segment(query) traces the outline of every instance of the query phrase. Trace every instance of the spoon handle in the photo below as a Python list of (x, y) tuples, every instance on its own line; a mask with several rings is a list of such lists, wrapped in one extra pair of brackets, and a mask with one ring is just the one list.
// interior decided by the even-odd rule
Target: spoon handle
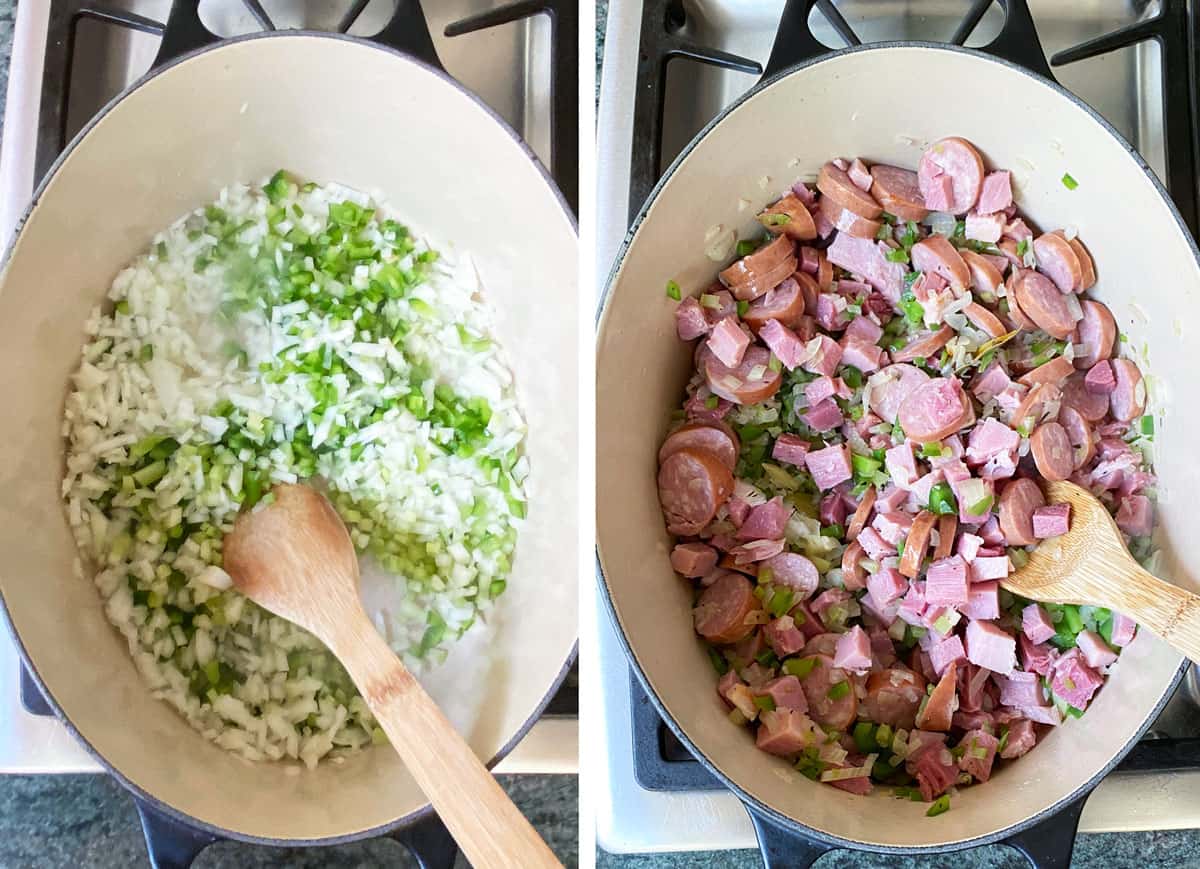
[(559, 867), (559, 861), (416, 679), (363, 615), (341, 630), (334, 650), (390, 741), (473, 867), (532, 867)]
[(1193, 661), (1200, 664), (1200, 596), (1155, 577), (1130, 558), (1123, 566), (1125, 575), (1119, 578), (1120, 600), (1112, 602), (1114, 607), (1155, 633)]

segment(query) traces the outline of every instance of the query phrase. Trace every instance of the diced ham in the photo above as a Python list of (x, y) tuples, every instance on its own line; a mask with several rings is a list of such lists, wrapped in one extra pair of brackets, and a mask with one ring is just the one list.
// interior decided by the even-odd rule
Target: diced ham
[(735, 557), (735, 567), (744, 567), (754, 562), (768, 559), (783, 552), (786, 545), (783, 539), (757, 539), (733, 548), (728, 553)]
[(842, 351), (840, 345), (826, 334), (819, 334), (813, 339), (815, 350), (809, 356), (806, 348), (805, 353), (807, 358), (799, 363), (807, 372), (832, 376), (836, 371), (841, 359)]
[(859, 188), (864, 191), (869, 191), (873, 182), (872, 177), (868, 169), (860, 158), (855, 158), (851, 163), (846, 171), (851, 181)]
[(875, 562), (892, 555), (895, 555), (897, 551), (896, 547), (890, 544), (880, 536), (879, 532), (874, 527), (867, 527), (862, 530), (857, 538), (859, 543), (868, 556)]
[(899, 509), (908, 501), (908, 493), (893, 484), (887, 484), (877, 497), (875, 506), (876, 512), (891, 512)]
[(783, 615), (766, 624), (763, 629), (766, 641), (778, 657), (782, 658), (800, 651), (804, 647), (806, 640), (805, 634), (796, 627), (793, 617), (789, 615)]
[(999, 395), (1014, 384), (999, 362), (992, 362), (983, 372), (975, 377), (970, 386), (971, 390), (976, 397), (985, 402)]
[(999, 743), (995, 736), (982, 729), (975, 729), (966, 733), (960, 741), (958, 747), (964, 750), (958, 762), (960, 768), (982, 783), (988, 781)]
[(1134, 638), (1136, 627), (1134, 620), (1120, 613), (1112, 612), (1112, 618), (1113, 622), (1111, 634), (1112, 644), (1119, 647), (1128, 646)]
[(817, 324), (827, 331), (841, 331), (849, 323), (851, 316), (847, 310), (848, 303), (842, 296), (832, 293), (823, 293), (818, 296), (816, 309), (814, 313)]
[(1025, 224), (1024, 220), (1020, 218), (1016, 218), (1007, 223), (1004, 230), (1004, 237), (1012, 240), (1018, 243), (1027, 240), (1032, 240), (1033, 236), (1032, 230)]
[(845, 232), (839, 232), (825, 253), (831, 263), (859, 276), (894, 303), (899, 301), (904, 288), (904, 276), (907, 270), (903, 264), (890, 262), (884, 257), (890, 248), (882, 242), (853, 236)]
[(923, 751), (912, 765), (923, 799), (930, 801), (938, 797), (957, 781), (958, 769), (950, 752), (943, 745), (936, 748)]
[(1078, 650), (1074, 649), (1063, 655), (1055, 662), (1051, 683), (1054, 693), (1071, 705), (1081, 710), (1085, 709), (1095, 692), (1103, 683), (1103, 676), (1083, 662)]
[[(964, 533), (959, 536), (957, 543), (957, 553), (962, 556), (965, 561), (972, 563), (975, 559), (983, 543), (982, 538), (974, 534)], [(972, 570), (972, 575), (974, 578), (974, 573)]]
[(717, 686), (717, 690), (718, 694), (729, 706), (733, 706), (733, 702), (729, 699), (731, 691), (734, 686), (742, 684), (741, 680), (734, 669), (730, 668), (719, 680)]
[(825, 400), (834, 396), (838, 390), (833, 378), (826, 375), (820, 375), (805, 385), (805, 395), (810, 407), (814, 406)]
[(846, 590), (839, 588), (830, 588), (823, 592), (811, 601), (811, 610), (823, 619), (832, 607), (842, 604), (851, 599), (851, 595)]
[(985, 556), (979, 555), (971, 563), (971, 577), (973, 582), (982, 582), (990, 580), (1001, 580), (1007, 577), (1011, 570), (1011, 561), (1008, 555), (998, 556)]
[(989, 173), (984, 177), (976, 209), (979, 214), (991, 214), (1006, 211), (1013, 203), (1010, 172), (1006, 170), (998, 170)]
[(814, 724), (805, 713), (786, 708), (780, 709), (762, 712), (755, 743), (759, 749), (774, 754), (784, 756), (795, 754), (814, 744), (817, 738)]
[(877, 573), (869, 575), (867, 581), (868, 595), (874, 602), (877, 607), (882, 609), (894, 601), (898, 600), (907, 590), (907, 581), (895, 568), (882, 568)]
[(802, 246), (800, 249), (799, 264), (802, 272), (812, 275), (817, 275), (819, 268), (819, 254), (817, 250), (809, 246)]
[(827, 398), (807, 410), (802, 416), (802, 421), (816, 432), (827, 432), (837, 428), (843, 424), (844, 417), (840, 408), (833, 398)]
[(894, 511), (883, 513), (877, 513), (872, 523), (872, 527), (878, 532), (880, 537), (893, 547), (898, 547), (900, 542), (905, 540), (913, 523), (913, 517), (907, 513)]
[(1008, 676), (996, 676), (1000, 689), (1000, 701), (1001, 705), (1023, 708), (1049, 705), (1048, 700), (1045, 698), (1040, 679), (1036, 673), (1015, 670)]
[(1131, 536), (1149, 536), (1153, 530), (1153, 508), (1149, 499), (1143, 495), (1131, 495), (1122, 499), (1115, 518), (1118, 526), (1123, 532)]
[(975, 582), (968, 587), (968, 600), (965, 606), (960, 607), (960, 611), (970, 619), (983, 620), (997, 619), (1000, 615), (999, 596), (999, 583), (995, 581)]
[(883, 329), (866, 316), (860, 316), (853, 319), (847, 327), (842, 338), (855, 340), (869, 344), (876, 344), (883, 335)]
[(819, 506), (819, 517), (822, 525), (828, 526), (833, 525), (844, 525), (848, 510), (845, 497), (840, 491), (834, 491), (824, 496), (821, 500)]
[[(721, 420), (727, 415), (733, 406), (732, 402), (715, 396), (707, 387), (700, 387), (688, 400), (684, 406), (684, 410), (689, 421), (697, 421), (716, 422)], [(715, 399), (716, 403), (714, 407), (709, 406), (710, 402)]]
[(842, 349), (841, 364), (854, 367), (865, 373), (876, 371), (880, 366), (883, 359), (884, 350), (873, 343), (843, 336), (840, 346)]
[(735, 494), (730, 499), (727, 503), (728, 518), (736, 528), (740, 528), (749, 514), (752, 505), (747, 501)]
[(1014, 638), (994, 623), (989, 621), (971, 620), (966, 628), (966, 649), (968, 659), (976, 665), (1004, 675), (1010, 674), (1015, 667), (1015, 643)]
[(965, 238), (972, 239), (989, 243), (995, 243), (999, 241), (1002, 235), (1005, 223), (1005, 216), (1001, 214), (979, 215), (969, 214), (965, 219)]
[(896, 615), (909, 624), (916, 626), (923, 626), (926, 607), (924, 595), (924, 583), (913, 582), (904, 596)]
[(693, 578), (702, 577), (711, 572), (716, 566), (718, 558), (718, 553), (713, 547), (702, 543), (683, 543), (675, 546), (670, 556), (670, 561), (673, 569), (684, 576)]
[(776, 497), (765, 503), (752, 507), (735, 536), (739, 540), (776, 540), (782, 538), (792, 511), (784, 502), (782, 497)]
[(696, 298), (688, 297), (680, 302), (675, 311), (677, 334), (680, 340), (689, 341), (708, 333), (711, 327), (702, 308)]
[(927, 569), (925, 597), (928, 604), (957, 607), (966, 604), (968, 600), (968, 572), (966, 563), (958, 554), (935, 562)]
[(1023, 633), (1017, 636), (1021, 652), (1021, 665), (1024, 670), (1048, 677), (1059, 655), (1057, 650), (1045, 643), (1034, 643)]
[(809, 452), (806, 457), (806, 465), (818, 489), (828, 490), (853, 477), (849, 447), (844, 443)]
[(1018, 710), (1024, 717), (1033, 722), (1055, 726), (1062, 722), (1062, 715), (1056, 706), (1034, 706), (1032, 707), (1022, 707)]
[(966, 659), (963, 644), (958, 636), (953, 634), (948, 637), (932, 644), (927, 651), (932, 665), (939, 677), (943, 675), (946, 670), (952, 663), (957, 664), (965, 663)]
[(717, 323), (712, 329), (707, 340), (707, 347), (722, 363), (731, 368), (737, 368), (740, 364), (745, 353), (751, 342), (751, 338), (742, 330), (736, 317), (726, 317)]
[(756, 688), (751, 693), (757, 697), (770, 696), (777, 709), (782, 708), (795, 710), (801, 712), (806, 712), (808, 707), (805, 693), (798, 677), (791, 675), (786, 675), (769, 680)]
[(1036, 744), (1036, 735), (1031, 721), (1023, 718), (1010, 723), (1005, 748), (999, 753), (1003, 759), (1012, 759), (1023, 756)]
[(971, 429), (965, 454), (967, 463), (971, 465), (980, 465), (999, 455), (1015, 453), (1020, 443), (1020, 436), (1015, 430), (993, 418), (987, 417)]
[(798, 466), (804, 466), (806, 457), (811, 448), (811, 444), (806, 440), (798, 436), (784, 433), (776, 439), (772, 449), (772, 457), (782, 462)]
[(804, 362), (808, 356), (805, 343), (790, 329), (783, 325), (777, 320), (772, 319), (767, 321), (759, 330), (759, 336), (779, 361), (789, 370), (793, 370)]
[(1044, 539), (1063, 535), (1069, 530), (1070, 522), (1070, 505), (1066, 503), (1061, 503), (1035, 508), (1032, 518), (1034, 536), (1040, 539)]
[(1022, 633), (1034, 644), (1043, 643), (1055, 635), (1057, 631), (1050, 617), (1042, 607), (1035, 603), (1031, 603), (1022, 610)]
[(870, 639), (860, 626), (856, 625), (838, 638), (833, 658), (833, 667), (849, 670), (864, 672), (871, 668), (872, 660)]
[(1097, 669), (1109, 666), (1116, 661), (1117, 656), (1096, 632), (1089, 630), (1083, 630), (1076, 637), (1077, 645), (1088, 666)]

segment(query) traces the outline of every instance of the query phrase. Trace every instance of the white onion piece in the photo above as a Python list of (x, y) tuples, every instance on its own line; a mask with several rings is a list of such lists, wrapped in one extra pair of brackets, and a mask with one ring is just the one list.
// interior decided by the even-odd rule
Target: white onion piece
[(818, 754), (818, 758), (822, 761), (837, 764), (844, 762), (847, 756), (847, 751), (835, 742), (823, 744), (820, 748)]
[(732, 227), (728, 229), (719, 224), (709, 228), (705, 237), (705, 256), (713, 262), (721, 262), (729, 258), (734, 251), (736, 244), (736, 234)]
[(949, 237), (953, 235), (956, 229), (957, 221), (954, 215), (943, 212), (931, 212), (923, 222), (928, 225), (933, 233)]
[(1083, 314), (1078, 297), (1073, 292), (1064, 294), (1064, 300), (1067, 308), (1073, 320), (1077, 322), (1082, 319)]
[(1063, 233), (1065, 239), (1069, 241), (1075, 239), (1078, 235), (1077, 228), (1073, 225), (1069, 225), (1064, 228)]
[(868, 777), (879, 754), (871, 754), (866, 757), (862, 766), (842, 769), (825, 770), (820, 776), (821, 782), (829, 782)]
[(733, 495), (751, 506), (757, 506), (766, 503), (768, 499), (765, 494), (754, 486), (740, 479), (735, 479)]

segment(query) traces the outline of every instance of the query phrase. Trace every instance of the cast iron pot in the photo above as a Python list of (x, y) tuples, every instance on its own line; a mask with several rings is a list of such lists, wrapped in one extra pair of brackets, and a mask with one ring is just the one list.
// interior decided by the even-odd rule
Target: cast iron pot
[[(781, 759), (755, 749), (748, 729), (731, 726), (714, 689), (716, 677), (691, 623), (692, 589), (672, 572), (656, 488), (656, 455), (691, 370), (691, 348), (678, 340), (665, 284), (673, 278), (689, 293), (710, 284), (720, 266), (704, 256), (712, 227), (734, 228), (742, 238), (756, 234), (755, 214), (797, 178), (813, 179), (823, 161), (842, 155), (915, 168), (925, 145), (947, 135), (961, 135), (979, 146), (989, 165), (1013, 169), (1021, 209), (1041, 227), (1075, 226), (1095, 258), (1099, 280), (1093, 295), (1108, 304), (1151, 376), (1152, 403), (1162, 421), (1153, 449), (1162, 492), (1156, 537), (1163, 550), (1163, 576), (1193, 589), (1200, 587), (1200, 551), (1189, 494), (1200, 488), (1193, 433), (1200, 425), (1190, 328), (1200, 309), (1200, 268), (1196, 246), (1161, 184), (1138, 154), (1100, 116), (1051, 80), (1038, 46), (1012, 36), (1014, 16), (1036, 40), (1024, 3), (1006, 3), (1010, 20), (989, 51), (1039, 57), (1044, 77), (1004, 57), (942, 43), (888, 42), (827, 53), (807, 30), (810, 1), (789, 3), (765, 79), (707, 126), (672, 165), (638, 215), (612, 272), (600, 319), (597, 365), (597, 532), (602, 585), (635, 671), (663, 718), (693, 754), (748, 806), (768, 866), (806, 866), (833, 847), (890, 853), (936, 853), (1008, 840), (1039, 866), (1066, 866), (1082, 799), (1137, 741), (1174, 690), (1184, 669), (1181, 656), (1145, 630), (1122, 653), (1120, 665), (1083, 718), (1053, 730), (1028, 756), (999, 770), (987, 784), (961, 790), (949, 813), (927, 819), (924, 804), (895, 800), (884, 787), (863, 798), (810, 781)], [(1068, 170), (1080, 185), (1072, 192), (1060, 182)]]
[[(563, 529), (576, 521), (576, 232), (570, 213), (535, 157), (502, 121), (438, 68), (419, 7), (405, 0), (384, 35), (393, 46), (344, 36), (294, 31), (249, 36), (198, 47), (195, 28), (179, 48), (191, 49), (141, 80), (107, 106), (71, 144), (42, 183), (0, 270), (0, 389), (5, 409), (0, 426), (7, 457), (0, 465), (0, 596), (21, 656), (57, 714), (96, 758), (137, 797), (155, 865), (186, 866), (203, 846), (221, 837), (283, 846), (337, 843), (396, 831), (426, 865), (452, 865), (454, 850), (398, 756), (384, 747), (308, 772), (283, 764), (248, 763), (203, 738), (166, 704), (153, 698), (134, 667), (123, 639), (107, 622), (96, 587), (73, 573), (75, 550), (59, 495), (64, 459), (60, 426), (68, 378), (78, 364), (85, 320), (121, 268), (148, 246), (153, 234), (234, 183), (262, 179), (282, 167), (308, 178), (379, 192), (421, 232), (471, 254), (494, 312), (496, 332), (508, 355), (529, 429), (530, 504), (507, 592), (494, 610), (495, 638), (486, 659), (455, 654), (427, 681), (438, 702), (450, 701), (467, 676), (487, 686), (476, 716), (458, 724), (479, 756), (494, 765), (525, 734), (556, 690), (574, 656), (577, 631), (576, 584), (562, 581)], [(176, 3), (167, 32), (181, 14), (198, 25), (194, 3)]]

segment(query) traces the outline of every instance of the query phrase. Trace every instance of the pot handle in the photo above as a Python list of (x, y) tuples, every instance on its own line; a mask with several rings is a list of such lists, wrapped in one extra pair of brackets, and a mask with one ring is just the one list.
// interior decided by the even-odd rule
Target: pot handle
[[(438, 69), (444, 70), (439, 59), (419, 0), (397, 0), (393, 15), (383, 29), (368, 38), (372, 41), (414, 57)], [(186, 53), (220, 41), (221, 37), (211, 32), (202, 22), (199, 12), (200, 0), (172, 0), (159, 49), (152, 68), (156, 68)], [(366, 4), (358, 4), (339, 22), (338, 31), (344, 33), (351, 27)], [(261, 8), (250, 10), (264, 30), (276, 30), (269, 17)]]
[(392, 838), (404, 846), (416, 860), (421, 869), (453, 869), (458, 853), (457, 845), (445, 826), (434, 812), (430, 812), (427, 816), (391, 834)]
[(755, 829), (765, 869), (807, 869), (824, 854), (833, 849), (832, 847), (795, 831), (785, 829), (747, 805), (747, 810)]
[(1025, 857), (1032, 869), (1069, 869), (1080, 817), (1090, 792), (1030, 827), (1005, 840), (1007, 844), (1019, 851)]
[[(781, 18), (775, 41), (763, 75), (764, 79), (803, 62), (834, 51), (816, 38), (808, 24), (814, 8), (819, 11), (850, 47), (860, 45), (861, 41), (831, 0), (787, 0)], [(979, 50), (1023, 67), (1051, 81), (1056, 81), (1051, 71), (1029, 10), (1027, 0), (998, 0), (1005, 14), (1005, 20), (1000, 32), (990, 43)], [(949, 42), (956, 45), (963, 45), (994, 0), (972, 0), (971, 6)]]
[(188, 869), (203, 849), (218, 841), (222, 841), (222, 837), (196, 828), (171, 818), (142, 799), (135, 796), (134, 801), (142, 826), (151, 869)]

